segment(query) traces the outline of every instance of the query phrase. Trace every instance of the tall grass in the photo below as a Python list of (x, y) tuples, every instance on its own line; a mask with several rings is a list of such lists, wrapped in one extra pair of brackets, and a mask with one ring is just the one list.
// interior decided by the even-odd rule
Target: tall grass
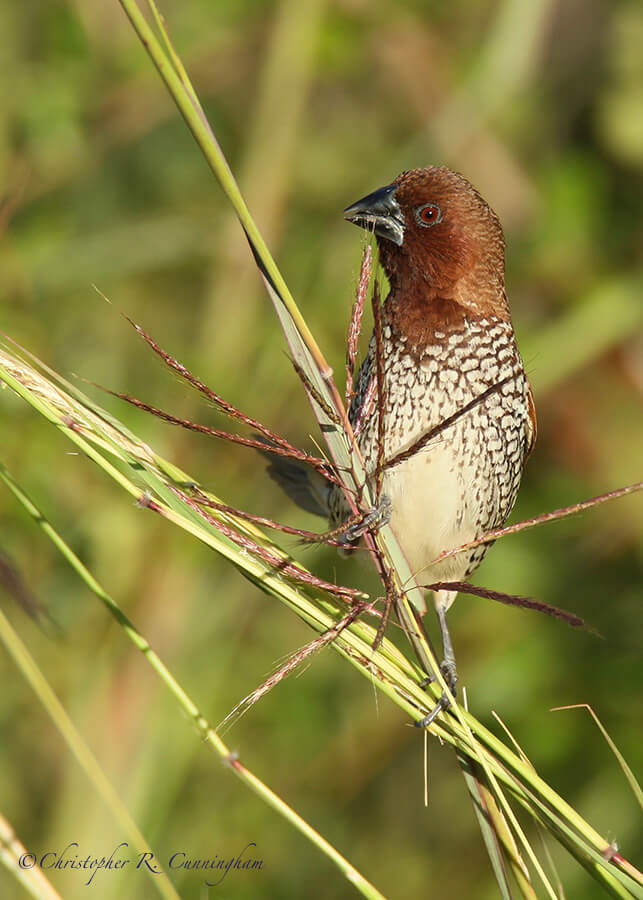
[[(87, 705), (84, 704), (82, 690), (75, 697), (76, 710), (85, 724), (84, 730), (95, 738), (98, 735), (98, 746), (108, 750), (103, 765), (116, 781), (128, 779), (121, 789), (136, 813), (137, 806), (141, 814), (135, 816), (151, 842), (160, 838), (160, 833), (171, 818), (168, 815), (187, 784), (194, 789), (194, 777), (209, 786), (214, 778), (220, 791), (223, 774), (216, 777), (208, 759), (199, 763), (195, 770), (194, 754), (198, 752), (198, 743), (189, 727), (184, 740), (180, 735), (172, 735), (173, 741), (165, 735), (168, 722), (176, 722), (175, 692), (167, 695), (171, 700), (157, 716), (145, 716), (145, 698), (158, 698), (162, 682), (159, 682), (159, 688), (151, 687), (141, 669), (128, 657), (128, 666), (132, 675), (128, 671), (122, 676), (124, 688), (119, 688), (116, 665), (103, 666), (101, 670), (90, 669), (89, 664), (94, 662), (91, 644), (87, 643)], [(524, 896), (534, 889), (529, 887), (529, 878), (533, 877), (534, 863), (529, 863), (528, 850), (516, 843), (511, 824), (507, 825), (497, 807), (503, 808), (503, 801), (493, 784), (494, 777), (510, 801), (515, 796), (519, 804), (526, 804), (537, 817), (546, 819), (565, 845), (582, 857), (585, 863), (605, 883), (606, 878), (608, 884), (617, 893), (619, 890), (634, 890), (631, 875), (621, 869), (618, 856), (607, 863), (602, 857), (615, 853), (611, 843), (613, 836), (607, 829), (601, 838), (546, 785), (544, 785), (523, 761), (521, 766), (518, 754), (515, 757), (484, 728), (461, 711), (460, 723), (449, 718), (444, 724), (449, 727), (444, 731), (444, 725), (437, 726), (438, 735), (458, 748), (462, 766), (472, 791), (479, 791), (487, 815), (482, 818), (485, 837), (495, 860), (496, 874), (502, 884), (506, 878), (510, 885), (515, 883), (511, 879), (516, 876), (518, 889)], [(91, 441), (79, 448), (97, 462), (103, 470), (140, 501), (147, 512), (139, 513), (137, 522), (145, 521), (148, 524), (135, 526), (153, 535), (152, 540), (158, 540), (158, 536), (165, 533), (150, 521), (148, 496), (142, 492), (147, 488), (154, 503), (163, 511), (157, 515), (181, 526), (211, 546), (213, 545), (230, 559), (245, 569), (257, 583), (267, 586), (272, 577), (263, 570), (263, 574), (258, 575), (255, 567), (258, 561), (251, 555), (236, 552), (214, 527), (172, 492), (171, 487), (185, 491), (185, 485), (191, 482), (196, 472), (179, 473), (126, 428), (84, 398), (73, 392), (67, 384), (53, 388), (46, 385), (57, 385), (51, 374), (10, 353), (3, 361), (8, 364), (5, 371), (9, 380), (14, 379), (12, 386), (23, 391), (24, 400), (38, 401), (40, 414), (46, 415), (58, 425), (58, 428), (68, 438), (82, 437), (82, 427), (79, 433), (73, 426), (78, 419), (98, 440), (98, 452), (91, 448)], [(527, 361), (539, 363), (535, 380), (537, 390), (543, 393), (560, 385), (562, 380), (589, 360), (597, 359), (603, 350), (620, 342), (640, 321), (640, 307), (637, 304), (636, 274), (629, 272), (615, 279), (606, 278), (590, 296), (596, 299), (568, 311), (564, 311), (552, 323), (551, 328), (536, 329), (536, 337), (525, 343)], [(139, 596), (143, 606), (141, 611), (148, 629), (169, 649), (170, 655), (176, 653), (176, 640), (183, 640), (194, 645), (194, 636), (189, 634), (191, 624), (211, 650), (204, 658), (210, 660), (206, 667), (203, 663), (197, 678), (187, 673), (186, 666), (183, 664), (189, 682), (196, 688), (198, 694), (208, 700), (214, 690), (219, 702), (213, 702), (214, 722), (231, 708), (220, 702), (224, 692), (222, 687), (214, 687), (218, 673), (226, 672), (226, 690), (238, 698), (249, 692), (248, 689), (265, 680), (265, 660), (251, 678), (241, 677), (240, 657), (232, 670), (225, 667), (225, 640), (215, 642), (216, 628), (205, 630), (200, 623), (197, 613), (190, 610), (191, 603), (188, 591), (183, 590), (185, 575), (176, 575), (167, 589), (161, 577), (155, 584), (149, 584), (141, 578)], [(343, 635), (345, 641), (352, 641), (356, 633), (360, 642), (345, 645), (340, 637), (331, 644), (402, 708), (409, 721), (417, 716), (417, 707), (427, 702), (424, 693), (418, 689), (420, 673), (411, 659), (406, 660), (399, 650), (385, 642), (376, 655), (370, 649), (378, 622), (374, 627), (365, 623), (355, 623)], [(184, 113), (192, 122), (203, 148), (210, 155), (211, 162), (217, 162), (217, 174), (221, 177), (230, 197), (242, 213), (242, 220), (260, 254), (264, 256), (263, 266), (269, 281), (280, 296), (276, 297), (276, 308), (289, 314), (283, 320), (286, 323), (295, 322), (295, 331), (291, 334), (291, 340), (296, 340), (296, 331), (305, 337), (305, 343), (310, 348), (312, 360), (323, 374), (323, 358), (277, 272), (272, 268), (265, 249), (238, 197), (230, 175), (220, 157), (217, 157), (217, 146), (211, 142), (203, 118), (190, 100), (190, 91), (181, 95), (186, 102)], [(95, 511), (96, 540), (100, 537), (100, 509), (107, 508), (107, 493), (103, 492), (102, 498), (92, 498), (90, 508), (83, 502), (84, 480), (73, 479), (74, 492), (62, 490), (52, 506), (62, 513), (59, 530), (74, 535), (79, 521), (85, 521)], [(133, 537), (132, 528), (119, 535), (119, 527), (109, 528), (106, 537), (114, 551), (104, 556), (102, 582), (112, 583), (111, 594), (117, 591), (121, 572), (132, 566), (134, 560), (142, 559), (140, 538)], [(308, 598), (301, 588), (290, 584), (287, 590), (292, 591), (292, 605), (309, 624), (314, 626), (321, 634), (328, 633), (337, 617), (341, 619), (343, 610), (328, 597), (322, 602), (317, 594)], [(271, 710), (277, 711), (272, 723), (277, 722), (280, 734), (289, 747), (288, 755), (301, 764), (311, 752), (315, 755), (317, 743), (304, 750), (284, 736), (291, 733), (287, 714), (281, 709), (279, 692), (286, 689), (286, 682), (253, 709), (253, 713), (242, 721), (248, 726), (252, 735), (253, 722), (261, 721), (262, 716), (268, 716)], [(241, 628), (256, 634), (258, 620), (269, 629), (276, 626), (284, 629), (282, 620), (262, 615), (259, 620), (256, 616), (256, 606), (246, 612), (239, 611), (239, 604), (231, 604), (232, 622), (225, 623), (225, 634), (234, 635)], [(79, 799), (86, 793), (84, 781), (71, 775), (65, 793), (66, 808), (58, 813), (57, 821), (74, 825), (81, 821)], [(414, 815), (416, 834), (431, 833), (436, 856), (444, 856), (448, 852), (443, 847), (435, 821), (439, 807), (439, 798), (432, 800), (432, 806), (419, 818)], [(236, 789), (228, 795), (228, 802), (216, 808), (223, 809), (225, 805), (230, 812), (226, 816), (226, 829), (241, 837), (248, 828), (245, 813), (240, 813), (238, 820), (233, 810), (246, 810)], [(125, 764), (125, 758), (120, 756), (119, 742), (131, 749), (143, 733), (150, 756), (136, 755), (141, 760), (128, 769)], [(171, 778), (161, 785), (145, 772), (165, 770), (163, 763), (156, 769), (150, 769), (147, 762), (156, 758), (161, 762), (164, 753), (168, 753), (174, 760)], [(37, 634), (31, 638), (39, 648), (44, 664), (49, 666), (50, 677), (59, 670), (60, 652), (46, 645), (40, 647), (41, 641)], [(537, 498), (537, 506), (526, 510), (529, 513), (560, 504), (583, 495), (567, 492), (563, 500), (548, 487), (546, 496)], [(359, 840), (359, 832), (354, 831), (350, 838), (342, 843), (346, 856), (351, 857), (352, 853), (346, 850), (352, 847), (367, 864), (360, 867), (368, 877), (370, 858)], [(231, 580), (221, 569), (215, 585), (206, 579), (203, 586), (218, 601), (229, 592)], [(43, 407), (43, 393), (52, 390), (59, 397), (64, 396), (65, 403), (72, 403), (73, 414), (69, 410), (64, 414), (55, 404), (47, 409)], [(206, 350), (215, 345), (216, 327), (211, 323), (216, 322), (220, 302), (213, 301), (210, 330), (203, 330), (201, 335)], [(360, 729), (351, 728), (352, 731), (370, 734), (373, 750), (381, 736), (380, 732), (387, 732), (379, 723), (373, 728), (370, 722), (362, 722)], [(23, 445), (23, 458), (26, 463), (31, 453), (42, 447), (40, 460), (53, 458), (37, 439), (31, 444), (28, 440)], [(408, 860), (399, 866), (389, 866), (391, 884), (399, 884), (401, 871), (406, 874), (410, 884), (414, 876), (408, 874)], [(351, 781), (347, 782), (342, 800), (336, 805), (345, 807), (346, 799), (354, 795), (354, 784), (359, 783), (360, 766), (356, 766)], [(194, 816), (195, 821), (191, 824), (192, 846), (202, 846), (196, 838), (203, 834), (204, 815)], [(295, 4), (291, 11), (288, 4), (284, 4), (282, 12), (285, 23), (281, 33), (288, 35), (287, 21), (299, 14), (295, 12)], [(333, 673), (325, 671), (331, 685), (335, 685), (334, 706), (344, 709)], [(172, 838), (165, 837), (164, 846), (178, 839), (185, 840), (185, 820), (177, 832), (172, 833)], [(84, 370), (104, 383), (112, 380), (103, 374), (98, 375), (92, 365), (88, 365), (89, 357), (85, 361)], [(296, 682), (286, 697), (306, 698), (307, 692), (301, 690), (301, 682)], [(564, 861), (558, 860), (566, 883), (574, 882), (576, 875), (572, 874)], [(334, 766), (327, 770), (323, 783), (329, 789), (337, 778)], [(241, 339), (248, 341), (249, 347), (257, 339), (248, 331), (248, 319), (240, 334)], [(407, 780), (414, 804), (419, 801), (420, 785)], [(240, 355), (227, 347), (223, 356), (230, 367)], [(152, 724), (152, 733), (158, 737), (148, 741), (149, 728), (141, 731), (134, 725), (138, 721)], [(101, 731), (100, 720), (104, 718), (106, 710), (113, 710), (107, 721), (115, 727)], [(393, 811), (393, 821), (408, 815), (408, 809), (396, 806)], [(316, 13), (312, 8), (300, 14), (305, 18), (310, 13), (309, 27), (314, 30)], [(234, 525), (258, 538), (257, 530), (241, 522)], [(118, 891), (117, 881), (107, 878), (103, 882), (107, 890)], [(237, 282), (230, 277), (223, 290), (224, 300)], [(227, 320), (234, 334), (234, 304), (230, 304)], [(500, 860), (509, 860), (513, 875), (507, 878)], [(293, 632), (290, 645), (307, 639), (300, 632)], [(278, 765), (269, 783), (280, 783), (281, 766)], [(188, 235), (184, 246), (193, 246), (198, 241), (197, 235)], [(188, 717), (192, 718), (191, 710), (200, 708), (201, 704), (183, 706)], [(268, 409), (273, 422), (280, 421), (278, 409)], [(86, 418), (88, 409), (98, 417), (87, 427)], [(9, 407), (12, 417), (23, 416), (9, 400)], [(123, 653), (120, 642), (115, 643), (114, 660)], [(58, 829), (56, 820), (47, 833), (57, 838)], [(344, 873), (351, 880), (360, 878), (354, 875), (354, 869), (345, 868)], [(79, 671), (77, 662), (66, 677), (74, 681), (74, 675)], [(96, 721), (91, 721), (91, 707), (101, 710)], [(301, 796), (301, 806), (307, 806), (309, 788)], [(64, 507), (69, 500), (74, 515), (66, 516)], [(368, 754), (361, 749), (353, 758), (362, 761)], [(229, 747), (221, 753), (229, 762), (233, 760)], [(118, 447), (118, 435), (126, 437), (126, 447)], [(282, 876), (290, 868), (286, 860), (281, 860)], [(279, 110), (273, 107), (266, 121), (270, 123)], [(551, 896), (552, 885), (556, 885), (552, 876), (549, 876), (549, 887), (544, 888)], [(59, 278), (66, 279), (65, 265), (59, 266)], [(180, 92), (180, 87), (169, 73), (166, 78)], [(127, 249), (134, 255), (136, 243), (129, 240)], [(260, 300), (255, 301), (256, 318), (261, 315)], [(265, 890), (266, 881), (253, 883), (260, 891)], [(432, 877), (423, 864), (421, 879)], [(116, 709), (125, 708), (125, 718), (116, 716)], [(503, 29), (499, 27), (494, 40), (502, 40)], [(281, 53), (276, 53), (276, 60), (288, 57), (282, 47)], [(165, 71), (171, 73), (171, 62), (166, 56), (164, 64), (168, 67)], [(48, 466), (42, 466), (44, 484), (46, 484)], [(602, 488), (623, 482), (621, 478), (601, 486)], [(317, 562), (310, 554), (305, 557), (310, 566)], [(213, 613), (212, 616), (217, 624), (221, 624), (220, 613)], [(287, 805), (280, 801), (276, 805), (286, 814)], [(571, 606), (569, 599), (564, 602), (557, 597), (552, 598), (556, 602)], [(626, 880), (614, 883), (615, 872)], [(270, 669), (280, 669), (279, 663), (268, 663)], [(57, 685), (63, 691), (69, 691), (68, 683)], [(39, 834), (30, 827), (30, 841)], [(403, 848), (410, 852), (410, 840), (407, 838)], [(262, 753), (261, 764), (265, 765), (268, 753)], [(541, 539), (531, 534), (531, 540), (537, 545)], [(87, 611), (79, 613), (81, 626), (83, 617), (88, 617)], [(419, 857), (425, 863), (423, 840), (420, 838), (423, 853)], [(161, 235), (159, 248), (168, 245)], [(494, 845), (507, 848), (504, 852), (493, 849)], [(241, 885), (235, 886), (240, 893), (248, 888)], [(215, 833), (221, 834), (221, 824), (217, 823)], [(462, 853), (451, 856), (455, 860), (462, 859)], [(200, 733), (215, 736), (207, 728)], [(135, 890), (145, 891), (146, 888), (136, 884)], [(540, 726), (546, 734), (551, 725)], [(382, 704), (380, 715), (385, 716), (387, 712)], [(475, 687), (480, 688), (480, 678), (475, 679)], [(276, 759), (282, 762), (283, 756), (278, 751)], [(369, 890), (365, 881), (362, 882), (363, 891)], [(143, 429), (139, 419), (135, 430)], [(328, 564), (321, 566), (331, 575)], [(147, 429), (152, 427), (148, 419), (144, 426)], [(220, 459), (220, 453), (215, 449), (216, 461)], [(393, 837), (389, 822), (389, 842)], [(619, 896), (637, 896), (634, 894), (620, 893)], [(84, 822), (91, 822), (91, 816), (85, 816)], [(305, 706), (303, 716), (311, 714)], [(401, 760), (397, 759), (395, 767), (400, 768)], [(242, 357), (248, 347), (240, 348)], [(530, 844), (536, 846), (531, 839), (531, 829), (529, 828)], [(276, 580), (281, 587), (285, 585), (281, 579)], [(372, 707), (369, 707), (369, 720), (372, 718)], [(321, 657), (317, 660), (317, 666), (322, 666)], [(30, 432), (39, 436), (40, 429)], [(64, 362), (56, 367), (66, 369)], [(455, 888), (458, 877), (452, 877)], [(350, 572), (341, 577), (345, 582)], [(544, 811), (537, 802), (545, 803)], [(341, 868), (340, 857), (334, 856)], [(335, 731), (337, 722), (332, 723), (332, 730)], [(283, 877), (279, 882), (283, 893)], [(40, 384), (40, 393), (33, 385)], [(527, 627), (518, 624), (518, 631)], [(103, 826), (106, 835), (112, 832)], [(545, 858), (539, 852), (536, 854), (539, 859)], [(126, 882), (128, 888), (132, 887), (132, 881)], [(279, 45), (275, 38), (275, 53)], [(487, 76), (493, 82), (493, 72)], [(267, 801), (269, 792), (262, 794)], [(98, 628), (104, 627), (100, 618)], [(224, 500), (232, 500), (226, 493)], [(435, 767), (435, 753), (431, 756)], [(306, 784), (310, 786), (311, 780), (306, 778)], [(299, 827), (306, 824), (299, 819)], [(269, 128), (260, 133), (269, 134)], [(176, 229), (167, 233), (176, 235)], [(23, 727), (29, 727), (29, 718)], [(46, 796), (46, 787), (40, 791)], [(276, 889), (271, 881), (273, 895)], [(246, 362), (246, 372), (251, 364)], [(618, 603), (614, 604), (618, 615)], [(533, 647), (534, 638), (528, 644)], [(271, 888), (267, 889), (267, 895), (271, 894)], [(613, 308), (618, 314), (611, 315)], [(142, 357), (140, 350), (135, 356)], [(552, 639), (559, 644), (560, 638)], [(318, 863), (310, 861), (311, 867)], [(487, 827), (490, 820), (493, 828)], [(71, 416), (71, 422), (64, 417)], [(196, 771), (200, 774), (189, 776)], [(254, 324), (251, 316), (249, 324)], [(575, 340), (582, 335), (583, 340)], [(220, 483), (225, 483), (225, 475)], [(231, 382), (234, 383), (234, 376), (231, 376)], [(154, 645), (156, 640), (149, 638)], [(485, 774), (484, 765), (489, 771)], [(559, 351), (562, 346), (566, 352)], [(190, 118), (196, 112), (196, 118)], [(592, 530), (601, 530), (594, 526)], [(511, 815), (505, 811), (511, 821)], [(309, 370), (314, 374), (314, 367)], [(297, 27), (301, 28), (301, 20)], [(58, 445), (58, 453), (62, 444)]]

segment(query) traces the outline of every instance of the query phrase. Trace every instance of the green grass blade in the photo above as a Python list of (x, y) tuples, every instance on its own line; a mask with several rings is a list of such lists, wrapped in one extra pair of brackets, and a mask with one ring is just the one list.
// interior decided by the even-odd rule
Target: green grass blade
[(636, 800), (639, 806), (643, 809), (643, 791), (639, 783), (630, 767), (614, 742), (602, 724), (599, 718), (589, 704), (576, 704), (571, 706), (557, 707), (551, 711), (559, 711), (583, 708), (587, 710), (593, 719), (599, 729), (610, 749), (616, 758), (620, 768), (628, 782)]
[(497, 827), (491, 822), (488, 807), (482, 794), (480, 783), (474, 775), (470, 760), (461, 754), (457, 755), (464, 779), (472, 799), (472, 804), (499, 889), (503, 900), (513, 900), (512, 894), (500, 845)]
[[(203, 520), (197, 520), (171, 490), (172, 478), (164, 473), (170, 468), (151, 448), (90, 402), (85, 407), (79, 390), (72, 396), (35, 368), (6, 352), (0, 351), (0, 377), (79, 448), (132, 496), (139, 497), (146, 487), (158, 498), (167, 520), (192, 534), (232, 561), (253, 581), (286, 604), (319, 633), (331, 627), (337, 619), (338, 609), (332, 601), (306, 592), (276, 576), (263, 563), (239, 552), (237, 547), (230, 546)], [(625, 861), (609, 862), (604, 856), (610, 845), (536, 774), (532, 768), (471, 715), (463, 712), (465, 725), (451, 715), (436, 723), (434, 731), (440, 738), (477, 762), (482, 756), (482, 770), (503, 785), (534, 818), (545, 823), (549, 829), (601, 882), (622, 892), (618, 896), (636, 897), (640, 877)], [(421, 671), (386, 639), (375, 653), (371, 648), (376, 630), (365, 621), (356, 621), (331, 644), (334, 649), (414, 719), (426, 705), (428, 696), (419, 686)], [(218, 743), (218, 737), (203, 721), (193, 703), (189, 708), (198, 728), (222, 755), (226, 753)], [(170, 676), (166, 683), (183, 703), (191, 702), (182, 699)], [(506, 815), (506, 798), (500, 796), (499, 805)], [(187, 474), (176, 470), (181, 480), (191, 480)], [(253, 534), (259, 539), (261, 532), (252, 525)], [(85, 581), (91, 587), (91, 577)]]
[[(151, 849), (116, 792), (102, 770), (97, 760), (85, 742), (24, 644), (15, 632), (6, 616), (0, 610), (0, 639), (9, 655), (37, 695), (72, 754), (91, 782), (97, 794), (111, 811), (117, 822), (139, 853), (152, 853)], [(152, 880), (161, 895), (168, 900), (179, 900), (179, 896), (165, 873), (152, 874)], [(37, 510), (3, 468), (0, 475), (34, 518), (40, 516)], [(59, 550), (64, 550), (64, 542), (58, 538), (55, 543)], [(49, 525), (46, 532), (50, 538), (55, 533)], [(69, 561), (71, 551), (65, 554)]]
[[(302, 833), (339, 867), (345, 876), (369, 900), (385, 900), (384, 896), (328, 842), (287, 804), (239, 761), (204, 718), (196, 705), (175, 679), (146, 640), (121, 609), (102, 587), (13, 478), (4, 466), (0, 464), (0, 478), (7, 486), (93, 593), (100, 599), (131, 641), (141, 652), (205, 739), (242, 781)], [(12, 657), (34, 689), (79, 763), (109, 807), (122, 828), (140, 852), (152, 852), (104, 775), (96, 759), (89, 750), (24, 646), (0, 610), (0, 636)], [(163, 897), (178, 900), (178, 895), (165, 875), (153, 877)]]
[(33, 858), (17, 838), (14, 831), (6, 819), (0, 814), (0, 863), (6, 867), (16, 880), (20, 882), (27, 892), (37, 900), (61, 900), (60, 894), (53, 887), (47, 879), (38, 865), (24, 865), (24, 857)]

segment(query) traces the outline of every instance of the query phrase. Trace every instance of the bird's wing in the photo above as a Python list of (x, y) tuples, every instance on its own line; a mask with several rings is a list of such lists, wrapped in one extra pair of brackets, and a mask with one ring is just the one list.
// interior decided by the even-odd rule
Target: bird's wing
[(357, 436), (374, 411), (377, 389), (374, 361), (375, 348), (373, 339), (371, 339), (368, 352), (361, 365), (355, 379), (353, 396), (349, 410), (349, 420), (353, 428), (354, 434)]
[(271, 456), (267, 472), (270, 477), (283, 489), (287, 496), (303, 509), (311, 513), (324, 517), (328, 517), (328, 489), (329, 483), (317, 472), (300, 462), (282, 457)]

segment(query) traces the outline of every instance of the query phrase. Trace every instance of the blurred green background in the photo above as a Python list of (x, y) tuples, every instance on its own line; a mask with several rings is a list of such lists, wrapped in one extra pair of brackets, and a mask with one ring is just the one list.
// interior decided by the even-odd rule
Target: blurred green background
[[(343, 207), (408, 168), (442, 162), (465, 173), (500, 214), (508, 242), (508, 290), (520, 344), (535, 391), (540, 433), (513, 516), (515, 521), (640, 479), (643, 454), (643, 339), (642, 334), (643, 6), (606, 0), (453, 0), (449, 3), (287, 0), (283, 3), (174, 1), (162, 5), (175, 42), (264, 236), (329, 360), (340, 373), (363, 237), (341, 219)], [(68, 378), (73, 373), (213, 426), (224, 424), (213, 410), (164, 370), (92, 284), (226, 398), (307, 448), (315, 426), (239, 227), (116, 0), (4, 2), (0, 2), (0, 164), (2, 171), (2, 329)], [(461, 677), (473, 711), (492, 728), (496, 709), (543, 776), (604, 835), (640, 864), (642, 837), (636, 802), (606, 744), (584, 711), (549, 713), (552, 706), (589, 701), (634, 769), (640, 768), (643, 506), (639, 495), (499, 542), (475, 576), (480, 585), (531, 596), (573, 610), (598, 629), (603, 639), (526, 612), (462, 596), (450, 615)], [(199, 741), (147, 664), (4, 489), (0, 494), (0, 545), (62, 629), (59, 637), (46, 634), (4, 599), (2, 604), (160, 858), (182, 849), (194, 856), (232, 855), (254, 840), (264, 871), (229, 875), (216, 897), (336, 898), (357, 896), (328, 861), (237, 781)], [(329, 650), (262, 700), (224, 735), (243, 760), (390, 897), (492, 898), (498, 893), (453, 752), (430, 743), (430, 806), (423, 808), (423, 741), (403, 715)], [(312, 635), (302, 623), (189, 536), (143, 512), (26, 405), (6, 391), (0, 396), (1, 459), (141, 630), (214, 724)], [(124, 838), (31, 691), (4, 653), (0, 655), (0, 808), (27, 847), (40, 854), (78, 840), (85, 852), (105, 856)], [(291, 507), (252, 452), (173, 429), (87, 387), (88, 392), (165, 455), (232, 504), (303, 527), (320, 529), (322, 522)], [(295, 551), (322, 576), (378, 591), (371, 573), (327, 549)], [(95, 896), (147, 898), (157, 894), (147, 878), (99, 874)], [(601, 896), (587, 875), (553, 848), (568, 898)], [(85, 897), (83, 879), (73, 872), (52, 878), (64, 897)], [(178, 873), (174, 880), (183, 897), (206, 897), (199, 874)], [(0, 896), (23, 897), (15, 881), (0, 869)]]

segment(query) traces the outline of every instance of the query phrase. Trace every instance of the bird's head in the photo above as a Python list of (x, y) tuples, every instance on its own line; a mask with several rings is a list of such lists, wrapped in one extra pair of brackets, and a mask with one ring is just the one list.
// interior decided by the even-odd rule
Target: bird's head
[(459, 286), (474, 279), (486, 280), (495, 291), (504, 287), (504, 238), (498, 217), (470, 183), (462, 176), (444, 167), (432, 167), (407, 171), (398, 176), (392, 183), (375, 191), (348, 207), (343, 214), (347, 220), (375, 234), (379, 245), (381, 262), (392, 284), (408, 280), (427, 283), (430, 288), (444, 296), (456, 294)]

